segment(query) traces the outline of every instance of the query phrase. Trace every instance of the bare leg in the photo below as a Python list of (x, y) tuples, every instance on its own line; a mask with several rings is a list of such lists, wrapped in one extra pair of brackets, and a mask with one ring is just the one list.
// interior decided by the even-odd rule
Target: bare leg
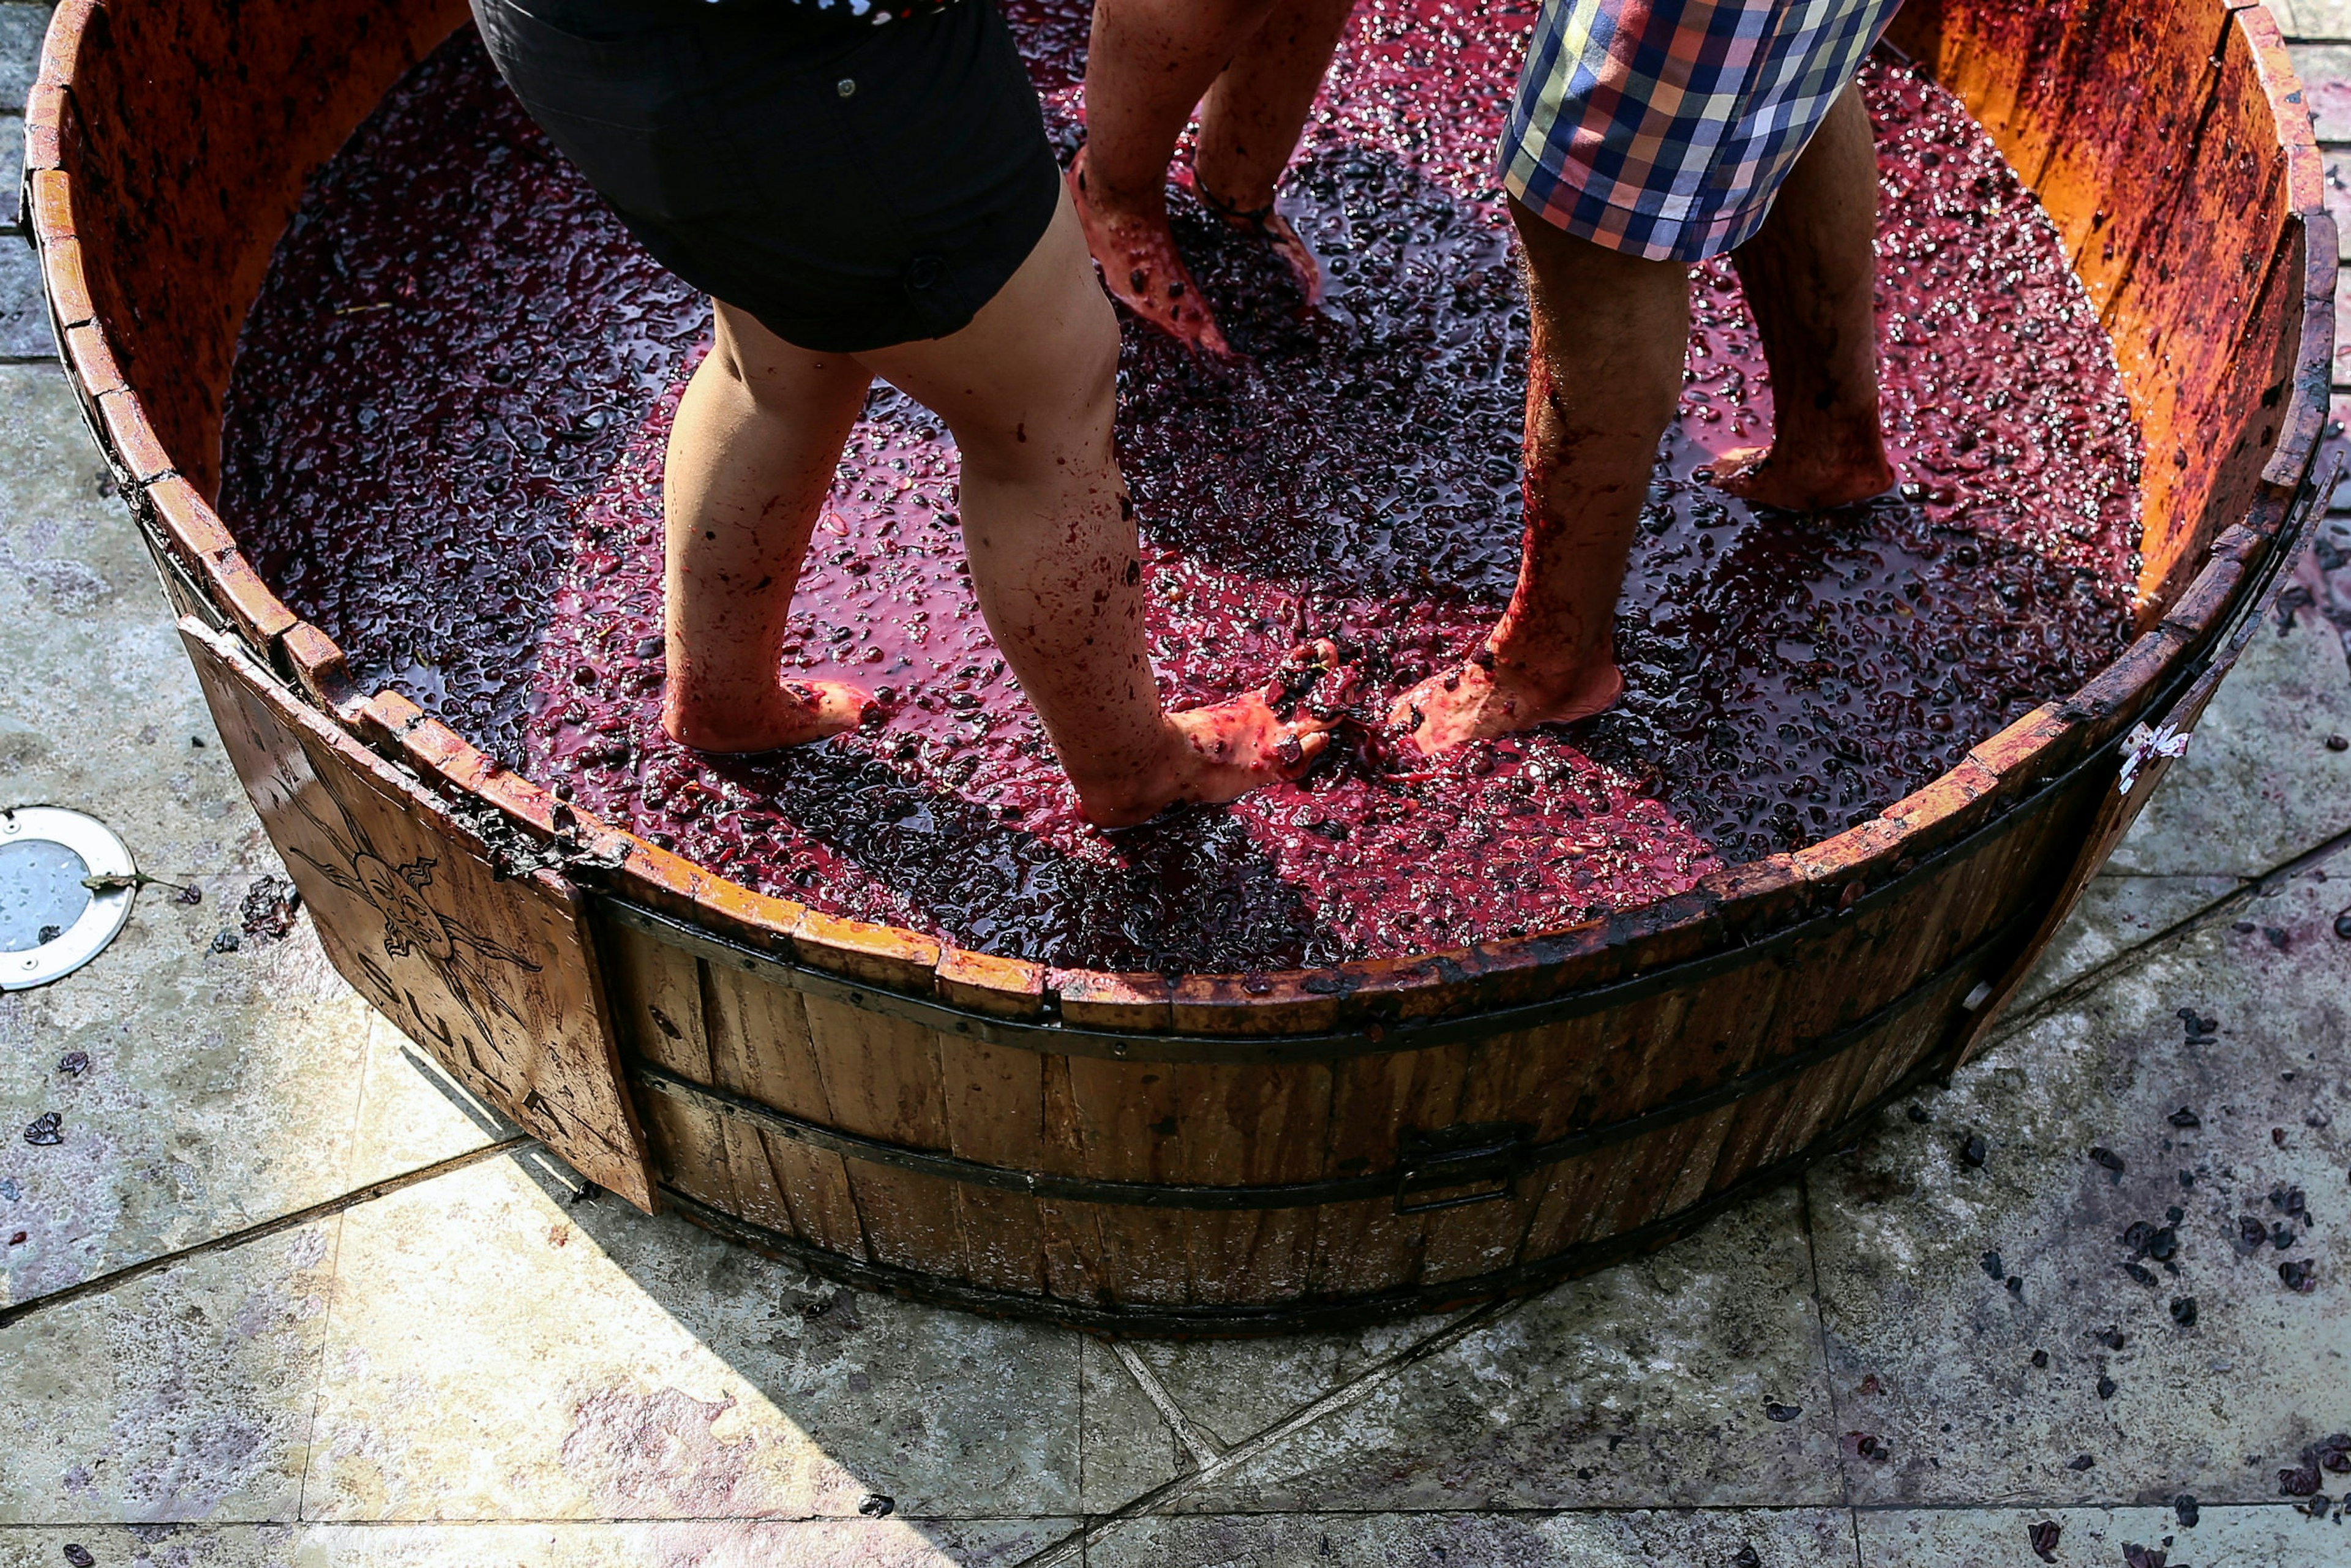
[(1201, 128), (1195, 166), (1200, 182), (1226, 206), (1254, 210), (1270, 204), (1356, 0), (1277, 0), (1243, 48), (1209, 87), (1200, 112)]
[(1849, 87), (1828, 114), (1785, 183), (1763, 228), (1732, 257), (1761, 331), (1771, 382), (1775, 419), (1773, 444), (1726, 454), (1711, 465), (1719, 488), (1752, 502), (1802, 511), (1847, 505), (1886, 490), (1896, 477), (1885, 453), (1880, 423), (1874, 292), (1877, 172), (1872, 129), (1857, 87)]
[(1556, 229), (1513, 200), (1511, 207), (1524, 249), (1533, 321), (1525, 446), (1527, 524), (1520, 570), (1512, 601), (1483, 649), (1458, 669), (1431, 678), (1399, 698), (1390, 715), (1426, 753), (1468, 739), (1587, 716), (1613, 705), (1624, 688), (1612, 652), (1614, 607), (1661, 438), (1676, 413), (1689, 327), (1688, 267), (1623, 255)]
[(1320, 266), (1292, 225), (1271, 210), (1280, 179), (1295, 152), (1303, 126), (1357, 0), (1278, 0), (1245, 47), (1211, 85), (1200, 112), (1201, 130), (1195, 162), (1196, 183), (1214, 207), (1247, 216), (1264, 213), (1255, 223), (1292, 270), (1311, 305), (1321, 298)]
[(1086, 81), (1087, 141), (1071, 171), (1071, 183), (1091, 249), (1114, 298), (1189, 345), (1218, 354), (1229, 351), (1208, 308), (1175, 248), (1165, 208), (1165, 180), (1176, 144), (1196, 105), (1266, 15), (1270, 0), (1112, 0), (1093, 11)]
[(665, 613), (668, 675), (662, 718), (669, 734), (688, 745), (716, 751), (758, 751), (819, 739), (856, 725), (870, 699), (855, 687), (831, 683), (783, 683), (779, 678), (780, 648), (803, 556), (848, 433), (859, 413), (872, 373), (847, 355), (818, 355), (783, 344), (741, 311), (716, 305), (714, 346), (688, 385), (670, 438), (665, 462)]
[(1111, 445), (1119, 341), (1113, 314), (1095, 287), (1078, 216), (1065, 199), (1043, 239), (1012, 279), (967, 328), (946, 339), (862, 353), (859, 361), (942, 415), (961, 449), (963, 530), (983, 612), (1000, 648), (1046, 727), (1092, 821), (1105, 827), (1139, 823), (1176, 801), (1221, 801), (1302, 769), (1328, 741), (1316, 724), (1283, 724), (1258, 695), (1171, 716), (1162, 708), (1145, 641), (1144, 570), (1138, 557), (1134, 512)]

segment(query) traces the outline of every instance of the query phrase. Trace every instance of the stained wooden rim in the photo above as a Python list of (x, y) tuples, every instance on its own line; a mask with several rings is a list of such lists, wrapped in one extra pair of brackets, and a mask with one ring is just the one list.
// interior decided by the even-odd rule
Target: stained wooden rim
[[(1349, 1030), (1250, 1037), (1134, 1031), (1080, 1026), (1054, 1017), (1011, 1018), (943, 1002), (935, 997), (859, 983), (720, 936), (617, 897), (593, 896), (593, 907), (617, 925), (709, 961), (757, 974), (799, 991), (988, 1044), (1057, 1054), (1187, 1065), (1249, 1065), (1334, 1061), (1430, 1049), (1561, 1022), (1628, 1006), (1783, 953), (1835, 918), (1863, 915), (1913, 891), (1953, 859), (2064, 799), (2065, 788), (2087, 768), (2116, 764), (2102, 752), (2038, 786), (2033, 795), (1870, 894), (1836, 917), (1783, 926), (1750, 941), (1641, 970), (1625, 978), (1535, 1001), (1455, 1015), (1367, 1021)], [(2168, 695), (2190, 684), (2204, 666), (2191, 664), (2179, 671)], [(1994, 935), (2012, 935), (2013, 918)]]
[[(2290, 218), (2262, 278), (2286, 264), (2300, 225), (2303, 326), (2275, 444), (2244, 521), (2226, 530), (2168, 613), (2068, 701), (2045, 706), (1972, 750), (1960, 768), (1875, 818), (1798, 852), (1727, 868), (1682, 894), (1604, 921), (1441, 953), (1253, 976), (1167, 977), (1057, 969), (955, 947), (910, 930), (836, 919), (731, 882), (553, 800), (388, 690), (369, 698), (353, 685), (341, 649), (285, 605), (255, 571), (208, 501), (185, 480), (118, 364), (93, 299), (73, 210), (83, 191), (63, 162), (74, 69), (99, 0), (62, 0), (53, 16), (26, 110), (25, 196), (54, 329), (85, 414), (162, 569), (222, 627), (234, 630), (277, 677), (424, 787), (503, 821), (503, 841), (619, 899), (687, 911), (712, 934), (734, 933), (768, 943), (810, 972), (877, 982), (893, 993), (972, 995), (983, 1015), (1043, 1015), (1050, 1004), (1141, 1024), (1128, 1039), (1169, 1038), (1186, 984), (1235, 1025), (1198, 1038), (1228, 1043), (1250, 1035), (1306, 1035), (1343, 998), (1353, 1007), (1365, 995), (1477, 1008), (1489, 1032), (1510, 990), (1584, 990), (1582, 970), (1650, 967), (1697, 949), (1737, 952), (1750, 929), (1820, 925), (1901, 874), (1900, 862), (1965, 819), (2004, 818), (2050, 778), (2069, 773), (2154, 704), (2258, 591), (2246, 567), (2265, 564), (2296, 494), (2307, 486), (2327, 409), (2333, 342), (2334, 225), (2323, 204), (2323, 172), (2297, 82), (2273, 22), (2259, 7), (2230, 9), (2227, 26), (2243, 31), (2279, 132)], [(1972, 768), (1972, 790), (1945, 788)]]

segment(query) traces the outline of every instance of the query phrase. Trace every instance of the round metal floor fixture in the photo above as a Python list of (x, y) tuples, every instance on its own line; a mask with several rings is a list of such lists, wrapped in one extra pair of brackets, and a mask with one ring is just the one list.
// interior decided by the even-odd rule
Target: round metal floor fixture
[[(85, 814), (61, 808), (29, 806), (0, 811), (0, 991), (24, 989), (51, 983), (87, 964), (110, 943), (128, 918), (134, 894), (135, 864), (127, 847), (105, 823)], [(94, 891), (84, 879), (120, 879), (120, 886)]]

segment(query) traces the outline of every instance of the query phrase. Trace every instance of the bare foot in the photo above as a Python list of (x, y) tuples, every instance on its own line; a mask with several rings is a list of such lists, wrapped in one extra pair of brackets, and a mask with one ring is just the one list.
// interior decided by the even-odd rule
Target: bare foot
[(1881, 450), (1872, 455), (1849, 458), (1826, 457), (1811, 462), (1782, 461), (1775, 444), (1738, 449), (1717, 457), (1699, 474), (1721, 492), (1757, 505), (1800, 512), (1816, 512), (1850, 505), (1883, 493), (1895, 484), (1895, 475)]
[(1329, 745), (1328, 723), (1314, 718), (1281, 721), (1259, 695), (1252, 694), (1219, 705), (1168, 715), (1168, 747), (1163, 762), (1146, 777), (1123, 781), (1115, 788), (1080, 789), (1084, 815), (1098, 827), (1117, 828), (1137, 825), (1178, 803), (1221, 803), (1276, 781), (1301, 778)]
[(1389, 711), (1390, 723), (1406, 731), (1416, 747), (1426, 756), (1468, 740), (1492, 737), (1549, 723), (1567, 723), (1595, 715), (1613, 706), (1624, 691), (1623, 678), (1613, 660), (1586, 670), (1573, 691), (1564, 698), (1551, 698), (1510, 675), (1509, 667), (1472, 660), (1453, 671), (1425, 680), (1397, 699)]
[(1087, 188), (1086, 149), (1081, 146), (1069, 171), (1068, 181), (1089, 250), (1101, 268), (1106, 288), (1114, 299), (1195, 351), (1229, 358), (1231, 351), (1208, 305), (1178, 253), (1164, 212), (1152, 214), (1113, 212), (1100, 204)]
[(1259, 208), (1245, 209), (1217, 198), (1194, 172), (1186, 178), (1205, 207), (1234, 229), (1261, 237), (1287, 267), (1304, 296), (1304, 303), (1310, 309), (1320, 305), (1322, 298), (1322, 279), (1319, 261), (1303, 237), (1271, 202)]
[(743, 704), (686, 697), (674, 679), (665, 687), (662, 718), (663, 727), (673, 738), (699, 750), (729, 754), (754, 754), (817, 741), (858, 727), (875, 704), (871, 695), (854, 685), (832, 681), (778, 681), (772, 691), (772, 702), (750, 705), (759, 711), (747, 711)]

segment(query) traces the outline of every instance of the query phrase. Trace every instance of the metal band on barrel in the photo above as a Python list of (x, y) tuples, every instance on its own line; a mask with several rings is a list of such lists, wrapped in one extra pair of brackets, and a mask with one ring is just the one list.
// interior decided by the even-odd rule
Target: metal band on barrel
[[(1303, 1207), (1399, 1196), (1417, 1174), (1408, 1166), (1311, 1182), (1255, 1186), (1164, 1184), (1066, 1176), (988, 1165), (943, 1152), (912, 1147), (808, 1121), (722, 1088), (695, 1082), (652, 1062), (632, 1058), (625, 1065), (632, 1081), (657, 1092), (687, 1101), (773, 1134), (852, 1158), (956, 1182), (1044, 1197), (1131, 1207), (1228, 1211)], [(1773, 1061), (1640, 1114), (1541, 1144), (1528, 1143), (1488, 1160), (1444, 1166), (1441, 1174), (1465, 1184), (1515, 1176), (1646, 1134), (1732, 1103), (1832, 1059), (1943, 991), (2011, 938), (2036, 911), (2022, 911), (1900, 997), (1857, 1021), (1804, 1044)]]

